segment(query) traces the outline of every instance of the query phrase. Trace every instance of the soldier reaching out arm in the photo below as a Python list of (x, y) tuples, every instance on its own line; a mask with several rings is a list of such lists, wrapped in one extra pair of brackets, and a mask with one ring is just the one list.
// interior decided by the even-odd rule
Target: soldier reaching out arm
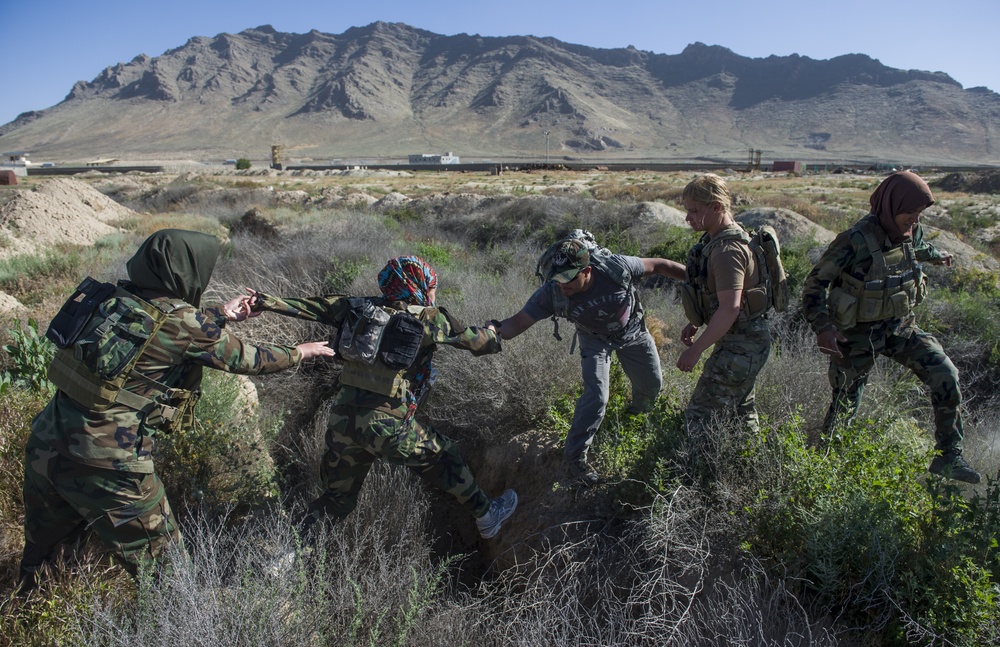
[[(435, 376), (431, 361), (438, 346), (444, 345), (466, 350), (477, 356), (501, 351), (500, 340), (494, 328), (466, 327), (436, 303), (437, 275), (421, 258), (410, 256), (391, 259), (378, 275), (381, 296), (361, 298), (334, 295), (305, 298), (280, 298), (255, 292), (252, 307), (339, 327), (339, 355), (345, 360), (338, 393), (329, 418), (321, 476), (324, 493), (311, 503), (299, 529), (307, 536), (315, 522), (324, 518), (343, 519), (355, 508), (361, 487), (375, 459), (381, 458), (407, 467), (433, 485), (454, 497), (475, 519), (482, 538), (493, 538), (517, 506), (517, 495), (512, 489), (491, 500), (480, 488), (454, 442), (413, 417)], [(352, 328), (352, 317), (369, 316), (372, 322), (387, 321), (379, 347), (362, 348), (364, 332), (360, 327)], [(345, 334), (354, 335), (354, 343), (344, 342)]]
[(199, 307), (219, 254), (218, 239), (203, 233), (169, 229), (156, 232), (145, 240), (127, 264), (128, 281), (120, 281), (117, 287), (88, 279), (80, 287), (94, 288), (93, 312), (79, 312), (72, 298), (62, 310), (86, 324), (77, 329), (59, 329), (65, 320), (57, 316), (48, 334), (61, 342), (48, 374), (58, 391), (33, 421), (25, 452), (24, 498), (25, 512), (25, 544), (20, 564), (20, 590), (34, 588), (38, 570), (53, 559), (61, 546), (88, 529), (94, 532), (133, 576), (144, 559), (161, 560), (168, 545), (181, 537), (152, 460), (157, 433), (183, 427), (191, 421), (204, 367), (242, 374), (264, 374), (293, 367), (306, 358), (334, 355), (326, 342), (311, 342), (296, 346), (250, 345), (228, 332), (226, 322), (244, 320), (249, 313), (242, 297), (219, 307)]
[(520, 311), (496, 324), (502, 339), (512, 339), (541, 319), (551, 316), (563, 317), (574, 323), (579, 340), (584, 391), (577, 403), (564, 450), (564, 466), (570, 478), (586, 486), (598, 483), (598, 473), (587, 463), (587, 453), (604, 417), (609, 395), (609, 375), (612, 353), (616, 354), (632, 385), (632, 401), (628, 412), (639, 413), (649, 408), (659, 393), (662, 383), (661, 369), (656, 345), (647, 328), (634, 282), (642, 277), (656, 274), (683, 280), (684, 268), (679, 263), (661, 258), (644, 258), (611, 254), (602, 248), (591, 250), (582, 239), (571, 237), (555, 244), (542, 258), (540, 268), (545, 282), (530, 298)]

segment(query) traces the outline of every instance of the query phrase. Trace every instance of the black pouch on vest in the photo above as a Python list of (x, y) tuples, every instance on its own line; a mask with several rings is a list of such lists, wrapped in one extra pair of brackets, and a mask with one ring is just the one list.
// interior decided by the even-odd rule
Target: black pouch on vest
[(380, 354), (383, 363), (390, 368), (397, 369), (406, 369), (412, 365), (419, 352), (424, 335), (424, 325), (418, 318), (407, 312), (394, 313), (386, 327), (386, 330), (381, 343)]
[(66, 301), (60, 310), (52, 320), (46, 332), (46, 337), (60, 348), (67, 348), (73, 344), (84, 328), (100, 304), (111, 297), (114, 293), (116, 288), (113, 284), (100, 282), (88, 276), (76, 289), (72, 296)]

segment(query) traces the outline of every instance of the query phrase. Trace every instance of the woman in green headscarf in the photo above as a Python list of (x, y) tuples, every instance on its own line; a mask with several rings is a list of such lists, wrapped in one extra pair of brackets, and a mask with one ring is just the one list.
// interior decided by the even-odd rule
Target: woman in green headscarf
[[(89, 528), (94, 531), (133, 575), (142, 560), (161, 557), (167, 545), (180, 539), (178, 528), (151, 459), (157, 432), (180, 423), (182, 412), (193, 407), (204, 366), (239, 374), (265, 374), (295, 366), (306, 358), (334, 355), (324, 342), (308, 342), (295, 347), (247, 344), (226, 330), (227, 321), (241, 321), (250, 314), (244, 297), (218, 307), (199, 307), (218, 257), (219, 243), (215, 237), (198, 232), (170, 229), (158, 231), (145, 240), (127, 264), (129, 280), (120, 281), (114, 294), (97, 308), (78, 345), (57, 356), (51, 376), (59, 390), (34, 420), (26, 449), (24, 489), (25, 517), (25, 545), (20, 566), (22, 589), (34, 586), (38, 569), (54, 558), (61, 545)], [(125, 378), (118, 392), (108, 399), (89, 395), (109, 393), (108, 357), (138, 357), (119, 372)], [(149, 343), (134, 341), (148, 336)]]

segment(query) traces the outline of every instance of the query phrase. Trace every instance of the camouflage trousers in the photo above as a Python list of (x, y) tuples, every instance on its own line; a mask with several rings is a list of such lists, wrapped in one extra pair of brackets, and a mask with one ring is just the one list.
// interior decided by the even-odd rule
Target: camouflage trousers
[(92, 467), (70, 460), (31, 435), (26, 446), (23, 492), (25, 515), (24, 530), (25, 544), (20, 565), (22, 579), (33, 581), (38, 568), (55, 558), (60, 549), (90, 530), (97, 534), (119, 562), (134, 576), (143, 560), (160, 560), (169, 544), (180, 542), (181, 538), (160, 480), (155, 474), (123, 472)]
[(324, 493), (310, 504), (310, 513), (315, 517), (327, 516), (342, 520), (354, 510), (360, 490), (375, 460), (381, 458), (395, 464), (406, 466), (432, 485), (452, 496), (476, 518), (486, 513), (491, 501), (482, 491), (453, 441), (411, 418), (406, 421), (389, 413), (337, 403), (331, 412), (326, 437), (326, 449), (320, 473)]
[(922, 382), (929, 387), (935, 422), (936, 450), (961, 448), (963, 433), (961, 410), (962, 395), (960, 391), (958, 371), (935, 338), (913, 326), (896, 327), (891, 320), (842, 332), (849, 340), (840, 346), (844, 357), (831, 357), (828, 376), (833, 392), (832, 400), (823, 424), (823, 432), (828, 435), (837, 425), (850, 422), (857, 414), (868, 378), (877, 356), (884, 355), (913, 371)]
[(705, 362), (704, 368), (685, 411), (686, 428), (689, 439), (697, 444), (712, 444), (712, 429), (735, 420), (741, 420), (750, 430), (757, 431), (759, 427), (759, 419), (755, 406), (755, 382), (758, 374), (765, 364), (770, 354), (771, 338), (770, 329), (766, 319), (762, 317), (746, 323), (717, 342), (711, 355)]

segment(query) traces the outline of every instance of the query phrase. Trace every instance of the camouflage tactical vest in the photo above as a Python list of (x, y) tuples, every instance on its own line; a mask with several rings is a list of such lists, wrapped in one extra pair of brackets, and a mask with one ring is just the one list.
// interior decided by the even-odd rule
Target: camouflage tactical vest
[(719, 306), (718, 295), (708, 290), (708, 263), (711, 252), (717, 245), (726, 240), (738, 240), (750, 248), (760, 280), (757, 286), (742, 290), (740, 310), (737, 322), (743, 322), (755, 319), (767, 313), (771, 306), (771, 299), (766, 280), (766, 268), (762, 263), (761, 254), (751, 246), (751, 236), (741, 227), (736, 225), (725, 229), (712, 238), (706, 233), (689, 251), (686, 261), (687, 281), (680, 286), (682, 304), (686, 315), (691, 324), (699, 327), (708, 322)]
[[(630, 320), (641, 315), (643, 310), (634, 286), (630, 270), (613, 255), (596, 254), (592, 253), (590, 259), (590, 265), (608, 277), (616, 284), (629, 292)], [(554, 317), (568, 317), (570, 308), (568, 297), (562, 293), (555, 282), (550, 281), (550, 287)]]
[[(536, 267), (536, 275), (545, 281), (545, 271), (554, 254), (566, 240), (573, 239), (580, 240), (588, 250), (590, 257), (590, 265), (600, 271), (618, 285), (629, 291), (630, 305), (630, 321), (643, 314), (643, 310), (633, 283), (631, 271), (608, 249), (598, 244), (592, 233), (582, 229), (574, 229), (564, 238), (550, 246), (540, 259)], [(562, 340), (558, 330), (558, 317), (567, 318), (570, 310), (568, 298), (559, 289), (555, 282), (549, 280), (548, 285), (550, 290), (553, 310), (554, 336), (557, 340)], [(577, 323), (577, 328), (587, 330)]]
[[(198, 393), (194, 388), (174, 388), (148, 378), (134, 370), (134, 366), (171, 312), (188, 305), (180, 300), (172, 300), (159, 307), (118, 286), (111, 297), (97, 304), (71, 341), (66, 337), (67, 345), (57, 350), (48, 372), (48, 379), (61, 391), (85, 409), (102, 412), (115, 405), (121, 405), (147, 414), (147, 424), (168, 431), (191, 424)], [(125, 385), (129, 380), (141, 382), (153, 393), (147, 397), (128, 390)], [(192, 379), (184, 379), (185, 386), (192, 386)], [(189, 376), (200, 375), (200, 371), (189, 371)]]
[(849, 329), (858, 324), (905, 317), (923, 300), (926, 288), (926, 280), (916, 259), (912, 243), (909, 239), (885, 252), (881, 247), (886, 235), (876, 224), (875, 218), (870, 216), (859, 221), (851, 230), (862, 234), (873, 261), (862, 281), (854, 277), (850, 268), (846, 268), (829, 292), (827, 303), (829, 312), (834, 325), (841, 329)]

